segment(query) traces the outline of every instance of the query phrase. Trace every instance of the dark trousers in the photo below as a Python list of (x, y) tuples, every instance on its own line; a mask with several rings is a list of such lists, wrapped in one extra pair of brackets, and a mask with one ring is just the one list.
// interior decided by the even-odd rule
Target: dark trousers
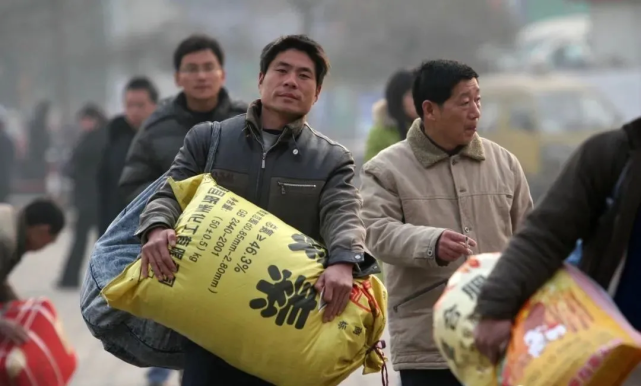
[(181, 386), (226, 386), (230, 385), (239, 386), (273, 386), (264, 381), (233, 367), (221, 359), (192, 342), (186, 339), (185, 350), (185, 366)]
[(446, 369), (441, 370), (400, 370), (401, 380), (401, 386), (462, 386), (462, 385), (453, 374), (450, 370)]
[(89, 233), (97, 225), (97, 216), (95, 212), (95, 208), (88, 209), (78, 208), (77, 220), (75, 226), (73, 244), (66, 261), (61, 280), (59, 284), (71, 287), (75, 287), (79, 285), (80, 281), (80, 273), (85, 256)]

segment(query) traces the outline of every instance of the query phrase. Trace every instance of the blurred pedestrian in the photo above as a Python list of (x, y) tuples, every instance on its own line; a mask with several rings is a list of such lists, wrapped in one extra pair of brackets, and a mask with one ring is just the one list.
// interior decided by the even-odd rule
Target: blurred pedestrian
[(389, 317), (393, 367), (400, 372), (403, 386), (460, 385), (439, 352), (432, 338), (433, 306), (442, 293), (448, 279), (465, 260), (468, 254), (501, 251), (533, 205), (525, 175), (516, 157), (495, 143), (480, 137), (475, 130), (481, 115), (480, 90), (477, 73), (468, 66), (454, 61), (437, 60), (425, 62), (419, 69), (412, 88), (416, 114), (421, 117), (413, 122), (406, 140), (391, 146), (364, 165), (362, 174), (363, 220), (367, 228), (367, 246), (373, 255), (383, 262), (390, 303), (394, 310)]
[(99, 235), (103, 234), (111, 223), (126, 205), (125, 198), (121, 196), (118, 185), (125, 163), (127, 153), (136, 133), (140, 128), (145, 120), (152, 114), (158, 101), (158, 91), (152, 82), (147, 77), (135, 77), (130, 80), (125, 88), (123, 97), (124, 107), (124, 114), (116, 116), (106, 126), (106, 143), (98, 173), (99, 217)]
[(418, 118), (414, 106), (411, 89), (414, 75), (410, 70), (399, 70), (391, 76), (386, 86), (385, 93), (385, 98), (375, 103), (373, 107), (373, 111), (374, 125), (369, 134), (366, 145), (365, 156), (365, 162), (371, 159), (382, 150), (406, 138), (408, 130), (414, 120)]
[(47, 152), (51, 144), (51, 138), (49, 130), (49, 117), (51, 110), (51, 103), (47, 100), (43, 100), (38, 103), (34, 110), (34, 115), (28, 126), (29, 134), (28, 148), (24, 173), (27, 178), (38, 182), (40, 189), (45, 190), (45, 182), (48, 171), (48, 167), (46, 157)]
[(130, 148), (120, 183), (121, 191), (127, 202), (131, 201), (150, 184), (168, 170), (182, 145), (187, 132), (196, 124), (207, 121), (220, 121), (246, 112), (248, 106), (243, 102), (232, 101), (224, 87), (225, 77), (225, 56), (222, 48), (217, 40), (205, 35), (192, 35), (180, 43), (174, 53), (173, 61), (175, 72), (175, 83), (183, 90), (178, 95), (161, 103), (157, 109), (138, 132)]
[[(9, 275), (21, 260), (24, 254), (40, 250), (55, 241), (66, 223), (62, 210), (52, 201), (45, 199), (37, 199), (18, 212), (12, 205), (0, 204), (0, 304), (19, 299), (8, 282)], [(27, 335), (23, 328), (11, 321), (4, 319), (0, 315), (0, 338), (7, 338), (17, 343), (21, 343), (28, 339)]]
[(92, 104), (88, 104), (79, 111), (77, 118), (81, 133), (79, 140), (75, 146), (70, 160), (67, 166), (67, 172), (73, 182), (73, 204), (76, 210), (76, 222), (74, 228), (74, 240), (65, 264), (61, 278), (58, 284), (59, 288), (78, 288), (80, 280), (80, 272), (86, 251), (87, 243), (90, 231), (97, 227), (98, 215), (98, 193), (96, 177), (104, 146), (104, 128), (106, 124), (106, 118), (101, 109)]
[(7, 131), (7, 124), (8, 114), (5, 108), (0, 105), (0, 203), (8, 203), (9, 197), (11, 193), (12, 181), (15, 166), (15, 148), (14, 143)]

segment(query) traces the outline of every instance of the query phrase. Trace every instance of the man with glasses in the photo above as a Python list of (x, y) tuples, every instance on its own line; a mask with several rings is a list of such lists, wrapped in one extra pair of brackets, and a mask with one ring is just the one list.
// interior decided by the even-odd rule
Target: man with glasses
[(199, 123), (207, 121), (220, 121), (247, 112), (247, 104), (231, 100), (225, 88), (224, 53), (218, 41), (206, 35), (192, 35), (180, 43), (174, 53), (173, 60), (175, 71), (175, 83), (183, 91), (176, 96), (161, 102), (156, 110), (146, 122), (136, 136), (129, 150), (125, 166), (119, 183), (122, 195), (129, 203), (149, 185), (169, 169), (189, 129)]
[[(206, 35), (192, 35), (180, 43), (174, 53), (173, 60), (175, 71), (175, 84), (183, 90), (174, 97), (160, 102), (157, 109), (146, 121), (136, 135), (129, 149), (124, 169), (119, 182), (122, 197), (129, 202), (170, 168), (175, 157), (182, 145), (187, 132), (196, 124), (207, 121), (221, 121), (246, 112), (248, 108), (247, 104), (231, 100), (225, 88), (224, 53), (218, 41)], [(171, 374), (168, 369), (152, 368), (147, 375), (149, 386), (164, 385)]]

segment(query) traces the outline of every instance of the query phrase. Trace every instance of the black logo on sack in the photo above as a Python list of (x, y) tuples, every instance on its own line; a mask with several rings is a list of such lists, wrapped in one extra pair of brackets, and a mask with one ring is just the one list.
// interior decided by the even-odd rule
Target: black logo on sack
[(279, 326), (286, 324), (294, 327), (299, 330), (303, 329), (312, 311), (316, 309), (317, 305), (315, 288), (307, 281), (307, 277), (300, 275), (295, 280), (292, 280), (292, 272), (288, 270), (280, 270), (276, 265), (272, 265), (267, 268), (270, 280), (261, 280), (256, 284), (256, 289), (263, 293), (263, 297), (257, 298), (250, 301), (249, 306), (255, 310), (261, 310), (260, 315), (265, 318), (270, 318), (275, 317), (275, 324)]
[(457, 308), (457, 305), (453, 305), (453, 306), (444, 310), (443, 314), (445, 327), (451, 330), (456, 330), (461, 315)]
[(325, 260), (327, 256), (326, 249), (320, 244), (313, 239), (305, 235), (301, 234), (293, 234), (292, 239), (296, 242), (288, 245), (288, 246), (291, 251), (304, 251), (308, 258), (322, 264)]

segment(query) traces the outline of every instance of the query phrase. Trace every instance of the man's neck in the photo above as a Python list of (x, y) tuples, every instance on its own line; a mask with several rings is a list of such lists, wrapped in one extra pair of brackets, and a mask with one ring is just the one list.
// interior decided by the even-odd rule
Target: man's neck
[(450, 144), (439, 135), (439, 132), (432, 127), (428, 127), (427, 125), (424, 125), (424, 131), (427, 136), (433, 143), (444, 151), (448, 153), (455, 151), (460, 146), (457, 144)]
[(205, 113), (213, 110), (217, 107), (218, 103), (218, 96), (209, 99), (203, 100), (195, 99), (185, 95), (187, 108), (193, 112), (200, 112)]
[(138, 131), (141, 125), (134, 125), (130, 120), (125, 117), (125, 121), (130, 128), (134, 131)]
[(262, 105), (261, 110), (260, 118), (261, 128), (266, 128), (272, 130), (282, 130), (288, 124), (292, 122), (292, 118), (285, 116), (267, 108)]

